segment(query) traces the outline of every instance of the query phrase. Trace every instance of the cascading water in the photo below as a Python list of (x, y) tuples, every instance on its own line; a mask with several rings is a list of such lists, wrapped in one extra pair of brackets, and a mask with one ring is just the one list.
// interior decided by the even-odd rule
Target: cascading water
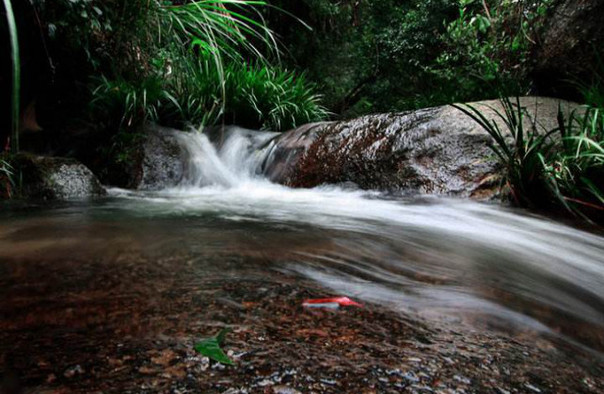
[[(302, 228), (317, 234), (317, 246), (298, 251), (293, 245), (286, 258), (278, 257), (277, 269), (310, 278), (337, 292), (427, 316), (489, 316), (492, 322), (525, 326), (548, 332), (556, 331), (573, 335), (574, 321), (580, 321), (588, 332), (581, 337), (593, 347), (604, 348), (603, 338), (597, 332), (604, 327), (604, 238), (545, 219), (493, 205), (439, 198), (404, 200), (383, 197), (379, 193), (345, 189), (329, 186), (308, 190), (292, 189), (271, 183), (261, 175), (262, 164), (270, 157), (273, 134), (231, 129), (223, 137), (223, 142), (215, 146), (205, 134), (183, 133), (179, 138), (190, 157), (185, 178), (179, 187), (152, 194), (117, 193), (137, 201), (136, 208), (154, 216), (184, 215), (188, 217), (218, 216), (223, 220), (249, 223), (263, 223), (274, 228), (278, 239), (280, 229)], [(273, 242), (268, 242), (263, 253), (270, 255)]]
[(258, 132), (237, 128), (229, 128), (220, 137), (225, 139), (221, 148), (218, 152), (206, 134), (194, 132), (177, 134), (177, 138), (188, 154), (185, 177), (182, 182), (182, 187), (197, 188), (208, 186), (220, 186), (230, 188), (238, 187), (245, 184), (262, 182), (262, 178), (258, 176), (260, 167), (270, 149), (265, 146), (277, 133)]
[[(112, 191), (112, 199), (97, 205), (78, 206), (52, 211), (34, 220), (27, 216), (11, 219), (10, 226), (0, 229), (0, 258), (45, 256), (60, 261), (65, 258), (93, 261), (99, 258), (122, 260), (122, 253), (138, 249), (160, 261), (177, 253), (186, 253), (188, 263), (199, 267), (201, 277), (216, 277), (229, 282), (240, 269), (243, 275), (257, 274), (268, 280), (272, 273), (313, 281), (332, 292), (387, 306), (392, 309), (432, 319), (525, 328), (563, 337), (602, 351), (604, 345), (604, 237), (546, 219), (495, 205), (441, 198), (398, 199), (375, 192), (328, 186), (311, 189), (292, 189), (269, 182), (262, 174), (263, 165), (271, 158), (274, 134), (230, 129), (214, 143), (203, 133), (182, 133), (177, 136), (188, 154), (185, 178), (177, 187), (157, 192)], [(217, 260), (238, 262), (226, 277), (220, 264), (206, 262)], [(79, 229), (63, 239), (57, 228)], [(36, 243), (26, 237), (20, 242), (17, 234), (36, 234)]]

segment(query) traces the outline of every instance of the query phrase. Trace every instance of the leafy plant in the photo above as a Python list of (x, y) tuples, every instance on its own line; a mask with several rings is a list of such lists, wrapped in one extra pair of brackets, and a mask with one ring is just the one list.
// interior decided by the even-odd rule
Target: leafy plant
[(308, 82), (303, 74), (296, 75), (295, 73), (277, 68), (260, 65), (238, 65), (227, 69), (225, 84), (232, 102), (226, 102), (227, 109), (235, 123), (246, 125), (260, 124), (261, 128), (279, 131), (293, 128), (301, 124), (321, 120), (327, 116), (327, 111), (319, 104), (320, 96), (315, 93), (314, 85)]
[(441, 95), (447, 96), (453, 101), (467, 101), (496, 97), (501, 93), (508, 95), (525, 94), (531, 84), (527, 74), (530, 67), (530, 57), (532, 50), (539, 40), (539, 35), (552, 0), (521, 0), (515, 1), (459, 0), (458, 17), (446, 25), (446, 32), (441, 35), (441, 41), (444, 49), (437, 58), (434, 66), (430, 65), (427, 69), (439, 83)]
[(514, 102), (504, 97), (501, 101), (503, 112), (492, 107), (488, 108), (495, 113), (495, 118), (490, 118), (482, 111), (471, 105), (454, 106), (473, 119), (488, 132), (493, 139), (491, 147), (504, 168), (506, 182), (515, 202), (521, 205), (537, 207), (563, 207), (573, 214), (589, 219), (591, 217), (604, 218), (604, 113), (602, 109), (587, 106), (573, 111), (566, 120), (561, 107), (558, 114), (558, 127), (551, 130), (537, 130), (535, 122), (528, 131), (524, 125), (525, 109), (521, 107), (519, 98)]
[(97, 85), (93, 92), (93, 99), (91, 102), (92, 110), (104, 118), (115, 119), (119, 119), (119, 127), (131, 127), (137, 125), (144, 120), (154, 121), (158, 119), (158, 114), (162, 98), (167, 97), (168, 93), (163, 89), (161, 80), (157, 77), (149, 77), (139, 81), (132, 82), (122, 79), (114, 80), (110, 80), (103, 76), (97, 79)]
[(520, 104), (518, 96), (514, 102), (508, 98), (501, 98), (503, 112), (491, 106), (486, 107), (495, 114), (495, 118), (489, 118), (480, 110), (474, 106), (468, 104), (454, 106), (475, 120), (492, 137), (493, 141), (490, 146), (505, 169), (505, 183), (509, 188), (515, 201), (522, 205), (532, 205), (533, 201), (538, 200), (542, 187), (543, 176), (542, 156), (550, 150), (548, 142), (551, 133), (539, 133), (534, 122), (528, 131), (525, 120), (526, 114), (525, 110)]
[(15, 18), (12, 7), (11, 0), (3, 0), (6, 13), (7, 22), (10, 38), (11, 47), (12, 75), (11, 108), (11, 149), (13, 153), (17, 153), (19, 150), (19, 131), (20, 109), (20, 59), (18, 33)]
[(4, 188), (6, 191), (8, 197), (11, 198), (12, 196), (12, 190), (15, 186), (14, 179), (14, 170), (12, 166), (4, 159), (0, 159), (0, 180), (4, 184)]
[(560, 138), (557, 148), (551, 157), (544, 157), (543, 163), (552, 191), (560, 203), (572, 212), (581, 216), (586, 217), (585, 211), (599, 211), (604, 214), (604, 109), (586, 106), (580, 110), (573, 111), (566, 122), (561, 111), (558, 118)]
[[(164, 4), (151, 0), (145, 19), (148, 23), (141, 38), (135, 41), (156, 49), (143, 51), (141, 75), (131, 75), (122, 71), (117, 72), (111, 77), (94, 78), (92, 108), (102, 118), (121, 118), (120, 127), (129, 127), (150, 120), (177, 127), (190, 123), (197, 125), (227, 121), (250, 127), (260, 127), (280, 130), (305, 122), (322, 119), (327, 112), (318, 104), (319, 96), (314, 93), (314, 86), (307, 82), (304, 77), (271, 65), (265, 51), (278, 57), (276, 40), (255, 8), (266, 5), (265, 1), (231, 0), (213, 1), (201, 0), (178, 5)], [(252, 62), (245, 61), (249, 57), (254, 58)]]
[(159, 122), (167, 126), (182, 127), (190, 123), (208, 125), (221, 121), (238, 124), (245, 127), (284, 130), (304, 123), (321, 120), (327, 116), (326, 110), (319, 104), (320, 97), (316, 94), (314, 85), (307, 82), (304, 76), (263, 64), (249, 65), (234, 61), (227, 63), (220, 76), (211, 59), (189, 56), (175, 58), (169, 75), (151, 77), (141, 81), (136, 85), (125, 80), (111, 81), (104, 77), (97, 79), (97, 86), (94, 90), (93, 111), (98, 114), (100, 119), (121, 119), (120, 127), (132, 127), (146, 119)]
[(216, 336), (205, 339), (195, 345), (195, 350), (201, 354), (213, 360), (221, 363), (227, 365), (233, 365), (233, 361), (225, 354), (221, 347), (224, 342), (227, 333), (230, 332), (230, 329), (222, 329)]

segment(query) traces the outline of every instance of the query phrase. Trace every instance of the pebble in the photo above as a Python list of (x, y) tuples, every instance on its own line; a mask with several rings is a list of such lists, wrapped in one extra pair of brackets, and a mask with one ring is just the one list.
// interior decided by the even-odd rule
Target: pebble
[(414, 372), (408, 372), (401, 376), (407, 380), (412, 383), (418, 383), (420, 380)]
[(536, 393), (541, 393), (542, 391), (538, 388), (530, 384), (526, 383), (524, 386), (528, 389)]
[(64, 376), (67, 378), (71, 378), (75, 376), (76, 374), (80, 374), (84, 373), (84, 372), (83, 368), (79, 365), (77, 365), (69, 368), (64, 372)]
[(334, 380), (330, 379), (321, 379), (320, 382), (327, 385), (333, 386), (337, 384), (338, 383)]
[(471, 384), (471, 380), (463, 376), (458, 375), (454, 375), (453, 379), (456, 381), (457, 381), (464, 384), (469, 385)]
[(280, 386), (274, 386), (272, 389), (274, 394), (301, 394), (301, 392), (295, 389), (288, 386), (282, 385), (278, 385)]
[(261, 381), (256, 383), (257, 386), (261, 387), (265, 387), (270, 385), (274, 385), (274, 382), (268, 379), (265, 379)]

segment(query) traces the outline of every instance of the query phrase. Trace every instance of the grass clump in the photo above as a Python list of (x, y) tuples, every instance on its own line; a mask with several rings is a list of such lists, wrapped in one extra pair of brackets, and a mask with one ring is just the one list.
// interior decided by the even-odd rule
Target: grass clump
[(219, 122), (242, 122), (244, 126), (282, 130), (309, 120), (315, 120), (325, 116), (313, 87), (304, 76), (287, 71), (280, 66), (280, 52), (275, 35), (266, 23), (263, 12), (270, 5), (264, 0), (129, 0), (84, 1), (58, 0), (54, 2), (33, 1), (50, 32), (49, 46), (53, 64), (58, 65), (55, 79), (56, 96), (47, 101), (62, 103), (66, 116), (55, 116), (58, 124), (65, 118), (79, 117), (87, 124), (107, 131), (108, 137), (113, 133), (134, 132), (146, 121), (153, 121), (168, 126), (180, 127), (188, 123), (209, 125)]
[(14, 178), (15, 173), (14, 169), (8, 161), (4, 159), (0, 158), (0, 193), (1, 191), (0, 197), (4, 196), (8, 198), (12, 198), (13, 193), (13, 189), (15, 185)]
[(530, 127), (526, 129), (526, 109), (521, 106), (519, 97), (514, 101), (507, 98), (501, 99), (503, 111), (488, 107), (496, 114), (496, 119), (491, 119), (473, 105), (455, 106), (473, 119), (488, 132), (493, 139), (491, 147), (505, 169), (504, 182), (514, 201), (518, 205), (536, 208), (563, 208), (574, 215), (590, 220), (601, 222), (604, 218), (604, 113), (601, 108), (586, 106), (573, 110), (567, 118), (560, 107), (558, 114), (558, 126), (551, 130), (539, 130), (536, 122), (532, 122)]
[(125, 79), (111, 80), (105, 77), (97, 78), (93, 94), (92, 108), (100, 119), (120, 119), (120, 128), (133, 126), (145, 120), (159, 122), (168, 126), (179, 127), (217, 124), (222, 121), (246, 127), (280, 131), (293, 128), (301, 124), (321, 120), (327, 116), (326, 110), (319, 104), (320, 98), (315, 92), (314, 85), (308, 82), (303, 74), (299, 74), (261, 63), (250, 65), (240, 62), (229, 62), (222, 69), (218, 69), (210, 58), (203, 60), (198, 57), (185, 56), (176, 59), (168, 75), (157, 74), (138, 81), (129, 81)]

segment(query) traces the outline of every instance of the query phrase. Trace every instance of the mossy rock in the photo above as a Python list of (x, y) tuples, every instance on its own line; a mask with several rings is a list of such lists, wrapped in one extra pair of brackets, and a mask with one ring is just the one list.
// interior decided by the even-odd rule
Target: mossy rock
[(16, 185), (17, 196), (28, 199), (57, 200), (85, 199), (102, 196), (107, 193), (96, 177), (88, 168), (76, 160), (68, 158), (39, 156), (23, 153), (10, 157), (10, 163), (14, 170), (14, 181)]

